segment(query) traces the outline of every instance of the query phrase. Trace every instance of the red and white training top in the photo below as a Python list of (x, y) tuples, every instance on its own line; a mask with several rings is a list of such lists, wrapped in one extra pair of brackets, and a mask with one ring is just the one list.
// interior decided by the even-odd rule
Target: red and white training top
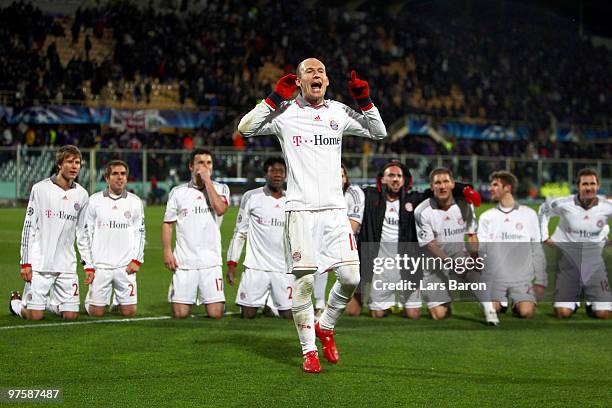
[(287, 166), (287, 194), (286, 211), (318, 210), (329, 209), (346, 209), (346, 202), (343, 196), (341, 165), (341, 154), (342, 136), (351, 135), (376, 139), (384, 139), (388, 134), (377, 107), (361, 112), (357, 112), (342, 103), (326, 99), (321, 105), (311, 106), (301, 95), (294, 99), (284, 102), (275, 110), (264, 102), (260, 103), (242, 118), (237, 129), (245, 137), (264, 135), (276, 135), (279, 139)]
[(76, 273), (76, 253), (74, 247), (75, 236), (77, 239), (77, 245), (82, 258), (86, 263), (86, 267), (91, 267), (88, 246), (88, 239), (85, 229), (85, 217), (89, 196), (86, 190), (74, 181), (70, 189), (65, 190), (57, 184), (55, 175), (35, 184), (32, 188), (27, 208), (22, 232), (20, 256), (21, 266), (30, 265), (35, 272), (47, 272)]
[[(202, 269), (222, 265), (220, 227), (224, 216), (217, 216), (209, 205), (204, 190), (197, 189), (191, 181), (172, 189), (169, 195), (163, 222), (176, 222), (176, 242), (174, 253), (179, 269)], [(213, 181), (215, 191), (228, 203), (230, 192), (227, 185)]]
[(111, 269), (127, 266), (130, 262), (135, 261), (140, 264), (144, 262), (145, 231), (144, 214), (142, 200), (136, 195), (125, 191), (119, 198), (113, 198), (107, 190), (95, 193), (90, 197), (86, 215), (86, 224), (94, 267), (98, 268)]

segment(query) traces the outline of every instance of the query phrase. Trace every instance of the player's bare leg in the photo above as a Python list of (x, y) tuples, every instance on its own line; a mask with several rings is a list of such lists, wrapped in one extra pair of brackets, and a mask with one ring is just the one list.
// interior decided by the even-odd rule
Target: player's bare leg
[(362, 307), (361, 298), (360, 294), (355, 294), (351, 299), (348, 304), (347, 304), (345, 313), (348, 315), (356, 317), (361, 315)]
[(26, 319), (29, 320), (42, 320), (44, 317), (44, 311), (40, 310), (38, 310), (26, 309)]
[(526, 301), (521, 301), (523, 302), (518, 302), (514, 307), (515, 314), (522, 318), (529, 319), (530, 319), (534, 316), (535, 312), (535, 304), (534, 302)]
[(558, 307), (556, 308), (555, 309), (555, 316), (560, 319), (563, 319), (571, 317), (575, 312), (573, 309), (562, 307)]
[(257, 314), (258, 308), (254, 307), (241, 306), (241, 316), (242, 318), (251, 319), (255, 318)]
[(417, 320), (420, 318), (421, 314), (421, 309), (419, 308), (404, 308), (404, 316), (412, 320)]
[(172, 317), (177, 319), (189, 317), (191, 313), (191, 305), (189, 304), (172, 303)]
[(122, 315), (126, 317), (132, 317), (136, 315), (137, 309), (137, 305), (135, 304), (132, 304), (128, 305), (119, 305), (119, 308)]
[(93, 317), (103, 317), (105, 313), (105, 307), (103, 306), (86, 305), (86, 309), (88, 314)]
[(61, 315), (64, 320), (75, 320), (78, 318), (79, 312), (65, 311), (60, 313), (62, 314)]
[(225, 308), (225, 303), (223, 302), (218, 302), (214, 303), (206, 304), (206, 308), (208, 317), (215, 319), (219, 319), (223, 317)]
[(384, 310), (370, 310), (370, 316), (374, 318), (382, 318), (386, 316), (387, 316), (386, 311)]
[(447, 318), (449, 314), (449, 304), (441, 304), (443, 305), (435, 306), (429, 309), (429, 313), (430, 317), (434, 320), (441, 320)]
[(278, 313), (279, 313), (279, 317), (283, 319), (287, 319), (289, 320), (293, 319), (293, 315), (291, 310), (279, 310)]

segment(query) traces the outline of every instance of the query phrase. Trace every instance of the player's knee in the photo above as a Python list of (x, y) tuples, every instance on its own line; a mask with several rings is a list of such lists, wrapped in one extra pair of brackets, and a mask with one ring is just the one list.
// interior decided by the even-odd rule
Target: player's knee
[(134, 305), (133, 307), (123, 307), (121, 308), (121, 312), (124, 317), (133, 317), (136, 315), (137, 309)]
[(560, 319), (563, 319), (568, 318), (572, 316), (574, 312), (572, 309), (560, 307), (561, 308), (555, 308), (555, 316)]
[(448, 315), (448, 307), (444, 306), (439, 306), (429, 310), (430, 317), (434, 320), (440, 320), (445, 319)]
[(593, 316), (596, 318), (601, 319), (610, 319), (611, 315), (609, 310), (594, 310), (593, 312)]
[(529, 302), (520, 302), (518, 306), (518, 313), (521, 318), (530, 319), (535, 315), (535, 306), (533, 303)]
[(492, 302), (493, 307), (496, 312), (500, 312), (502, 308), (502, 306), (500, 302), (493, 301), (495, 302)]
[(87, 309), (88, 314), (93, 317), (103, 317), (105, 313), (105, 311), (103, 307), (101, 307), (89, 306)]
[(421, 310), (417, 308), (405, 308), (404, 311), (404, 316), (412, 320), (417, 320), (420, 318), (421, 314)]
[(77, 319), (78, 317), (78, 312), (72, 312), (64, 311), (62, 314), (62, 318), (65, 320), (73, 321)]
[(347, 304), (347, 306), (345, 310), (345, 314), (356, 317), (360, 316), (362, 307), (361, 306), (358, 302), (353, 299)]
[(336, 268), (336, 273), (340, 284), (346, 287), (355, 288), (359, 285), (360, 280), (360, 276), (359, 265), (344, 265)]
[(36, 310), (32, 310), (26, 309), (26, 316), (27, 320), (34, 320), (34, 321), (38, 320), (42, 320), (44, 317), (44, 311)]
[(385, 311), (383, 310), (371, 310), (370, 313), (371, 317), (376, 318), (381, 318), (385, 317)]

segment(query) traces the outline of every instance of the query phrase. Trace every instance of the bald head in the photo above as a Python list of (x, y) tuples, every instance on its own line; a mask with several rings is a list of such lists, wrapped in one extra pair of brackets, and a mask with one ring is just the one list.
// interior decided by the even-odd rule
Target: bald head
[(313, 105), (320, 105), (324, 100), (326, 89), (329, 84), (329, 80), (326, 73), (325, 65), (319, 60), (315, 58), (308, 58), (301, 62), (300, 63), (297, 68), (297, 77), (296, 84), (300, 87), (302, 96), (308, 102)]
[(297, 73), (298, 79), (302, 77), (305, 71), (305, 67), (308, 65), (312, 64), (321, 65), (325, 70), (325, 65), (319, 60), (315, 58), (307, 58), (299, 63), (297, 67)]

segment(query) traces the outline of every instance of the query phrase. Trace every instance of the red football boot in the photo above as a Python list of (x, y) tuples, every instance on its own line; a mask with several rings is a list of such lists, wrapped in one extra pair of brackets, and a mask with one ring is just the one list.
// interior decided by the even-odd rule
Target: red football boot
[(303, 371), (307, 373), (319, 373), (321, 370), (320, 363), (317, 351), (311, 351), (303, 355), (304, 360), (303, 363)]
[(324, 356), (329, 363), (336, 364), (339, 359), (339, 353), (336, 346), (334, 338), (334, 334), (333, 330), (324, 330), (320, 328), (319, 321), (315, 325), (315, 333), (322, 343)]

